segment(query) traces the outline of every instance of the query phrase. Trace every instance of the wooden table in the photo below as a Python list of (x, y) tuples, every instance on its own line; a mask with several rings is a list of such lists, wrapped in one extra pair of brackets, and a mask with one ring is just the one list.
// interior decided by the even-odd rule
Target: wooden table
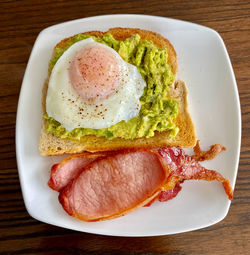
[[(221, 1), (182, 1), (178, 0), (162, 1), (158, 0), (144, 1), (120, 1), (119, 5), (110, 0), (77, 1), (27, 1), (19, 1), (3, 0), (0, 4), (0, 46), (0, 170), (0, 254), (176, 254), (250, 254), (250, 242), (250, 131), (250, 37), (250, 2), (237, 0)], [(111, 237), (81, 233), (45, 224), (30, 217), (25, 208), (21, 192), (18, 176), (15, 153), (15, 125), (17, 104), (23, 76), (33, 44), (39, 32), (46, 27), (69, 20), (97, 15), (114, 13), (134, 13), (164, 16), (193, 22), (210, 27), (218, 31), (224, 40), (230, 56), (236, 77), (240, 95), (243, 127), (242, 132), (242, 143), (239, 170), (234, 197), (228, 216), (221, 222), (205, 229), (177, 235), (156, 237), (138, 238), (129, 238)]]

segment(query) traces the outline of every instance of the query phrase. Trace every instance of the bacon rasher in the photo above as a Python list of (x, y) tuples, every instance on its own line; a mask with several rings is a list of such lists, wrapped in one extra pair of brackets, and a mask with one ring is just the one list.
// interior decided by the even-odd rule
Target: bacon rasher
[(181, 189), (181, 184), (186, 180), (196, 180), (217, 181), (221, 182), (229, 199), (232, 199), (233, 193), (228, 180), (224, 178), (221, 174), (213, 170), (208, 170), (200, 165), (196, 159), (202, 160), (213, 157), (225, 149), (221, 146), (217, 145), (211, 146), (210, 151), (206, 152), (201, 151), (198, 144), (195, 149), (195, 156), (187, 156), (182, 149), (177, 147), (169, 147), (153, 150), (143, 149), (104, 153), (86, 153), (73, 155), (65, 159), (60, 163), (52, 167), (51, 175), (49, 186), (56, 190), (60, 191), (59, 200), (66, 212), (71, 215), (85, 221), (96, 221), (118, 217), (142, 206), (149, 206), (156, 200), (163, 202), (172, 199), (178, 194)]

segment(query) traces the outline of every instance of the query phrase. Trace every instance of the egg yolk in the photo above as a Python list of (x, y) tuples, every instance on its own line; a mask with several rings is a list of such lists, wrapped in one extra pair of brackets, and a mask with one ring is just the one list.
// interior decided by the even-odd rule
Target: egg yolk
[(69, 75), (71, 84), (78, 95), (85, 99), (104, 98), (115, 92), (116, 88), (118, 87), (120, 78), (119, 75), (119, 64), (117, 59), (113, 53), (107, 49), (103, 47), (99, 46), (89, 46), (79, 51), (71, 62), (69, 68)]

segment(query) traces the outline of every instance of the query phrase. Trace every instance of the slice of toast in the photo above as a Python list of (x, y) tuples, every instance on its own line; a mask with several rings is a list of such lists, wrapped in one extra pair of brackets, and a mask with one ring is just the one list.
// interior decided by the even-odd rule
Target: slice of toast
[[(178, 100), (180, 106), (178, 115), (175, 122), (179, 130), (179, 132), (174, 139), (169, 136), (169, 131), (155, 132), (155, 136), (148, 138), (126, 139), (116, 138), (109, 140), (104, 137), (98, 137), (91, 135), (83, 136), (80, 141), (75, 141), (68, 139), (63, 139), (56, 136), (52, 133), (46, 132), (46, 121), (43, 117), (42, 121), (41, 134), (39, 147), (41, 155), (47, 156), (64, 154), (69, 153), (77, 153), (85, 151), (103, 151), (116, 150), (128, 148), (139, 148), (146, 147), (155, 148), (167, 146), (193, 147), (196, 142), (196, 138), (195, 129), (192, 120), (188, 111), (187, 90), (185, 83), (182, 81), (178, 81), (171, 85), (170, 92), (171, 97)], [(86, 34), (101, 37), (106, 33), (110, 33), (118, 40), (123, 40), (137, 33), (140, 35), (142, 40), (144, 39), (153, 41), (159, 48), (167, 48), (168, 54), (168, 63), (171, 67), (174, 74), (177, 72), (177, 62), (176, 53), (172, 45), (167, 39), (156, 33), (149, 31), (139, 29), (125, 28), (112, 28), (106, 32), (94, 31), (83, 33)], [(43, 114), (46, 112), (45, 105), (49, 77), (45, 82), (42, 95), (42, 110)], [(72, 38), (66, 38), (59, 43), (56, 47), (64, 48), (67, 44), (67, 42)]]

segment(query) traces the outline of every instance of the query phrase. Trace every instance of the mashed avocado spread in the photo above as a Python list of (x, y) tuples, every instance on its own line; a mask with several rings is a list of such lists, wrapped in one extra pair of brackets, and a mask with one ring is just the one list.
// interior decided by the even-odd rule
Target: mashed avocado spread
[(145, 40), (140, 41), (140, 36), (137, 34), (123, 41), (118, 41), (110, 34), (106, 34), (101, 38), (80, 34), (75, 36), (70, 40), (65, 48), (56, 47), (54, 57), (50, 60), (49, 67), (50, 72), (59, 58), (72, 44), (81, 40), (91, 37), (97, 42), (105, 44), (117, 51), (125, 61), (136, 66), (147, 84), (140, 99), (141, 108), (138, 116), (131, 119), (128, 122), (122, 121), (107, 128), (100, 129), (78, 128), (68, 132), (61, 124), (47, 114), (43, 115), (46, 120), (46, 128), (48, 132), (52, 132), (57, 136), (63, 138), (67, 138), (79, 140), (82, 136), (87, 135), (103, 136), (108, 139), (112, 139), (118, 137), (126, 139), (131, 139), (143, 137), (148, 138), (154, 136), (154, 131), (170, 131), (170, 136), (175, 137), (179, 130), (173, 121), (176, 117), (178, 113), (178, 101), (168, 97), (169, 85), (174, 81), (174, 76), (167, 62), (168, 55), (166, 49), (158, 48), (153, 42)]

